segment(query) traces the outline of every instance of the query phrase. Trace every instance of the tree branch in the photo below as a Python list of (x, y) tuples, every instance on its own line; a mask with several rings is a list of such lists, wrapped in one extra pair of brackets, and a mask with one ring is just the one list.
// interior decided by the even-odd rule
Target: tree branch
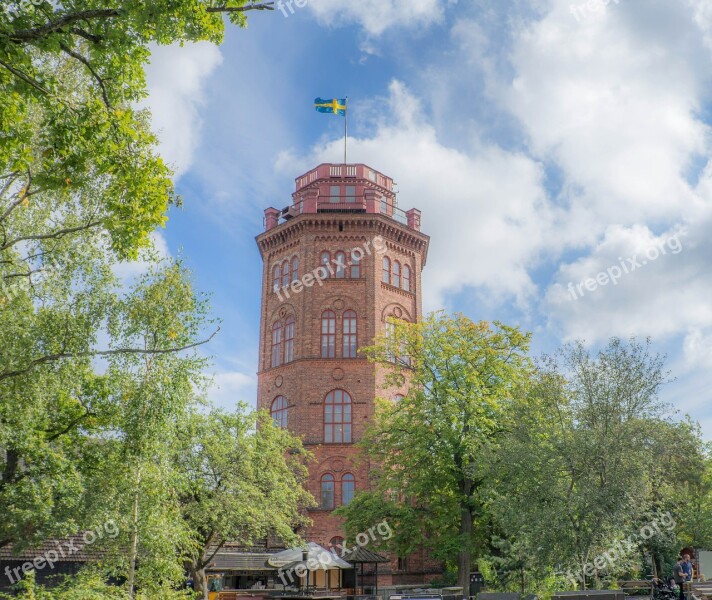
[(113, 18), (120, 14), (119, 9), (94, 9), (73, 13), (69, 13), (56, 20), (37, 28), (17, 31), (10, 34), (10, 40), (19, 43), (25, 43), (40, 39), (65, 27), (81, 21), (89, 21), (93, 19)]
[(238, 12), (245, 12), (253, 10), (267, 10), (274, 11), (274, 2), (264, 2), (259, 4), (255, 4), (253, 3), (245, 6), (239, 7), (213, 7), (207, 8), (207, 13)]
[(0, 372), (0, 381), (28, 373), (38, 366), (48, 363), (70, 358), (94, 357), (127, 354), (149, 355), (154, 356), (182, 352), (209, 343), (217, 334), (220, 330), (219, 326), (208, 338), (202, 341), (176, 348), (159, 349), (121, 348), (113, 350), (74, 352), (62, 352), (43, 356), (37, 359), (33, 359), (27, 367), (11, 371), (4, 371)]
[(88, 59), (79, 53), (74, 51), (65, 44), (61, 42), (60, 47), (65, 53), (74, 58), (83, 64), (97, 82), (101, 90), (103, 101), (107, 108), (111, 108), (111, 104), (109, 100), (106, 88), (104, 84), (104, 80), (95, 70)]

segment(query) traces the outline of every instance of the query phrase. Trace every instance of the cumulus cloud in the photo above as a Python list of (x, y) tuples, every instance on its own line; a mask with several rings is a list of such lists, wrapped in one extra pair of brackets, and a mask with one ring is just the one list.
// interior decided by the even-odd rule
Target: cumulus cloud
[[(497, 146), (483, 144), (475, 155), (471, 156), (439, 143), (435, 130), (424, 115), (419, 100), (400, 81), (393, 81), (386, 102), (390, 106), (389, 117), (376, 122), (373, 137), (350, 139), (350, 161), (366, 163), (397, 178), (401, 209), (418, 208), (423, 211), (423, 230), (434, 238), (429, 254), (424, 289), (426, 308), (435, 309), (443, 305), (446, 293), (460, 292), (467, 286), (486, 288), (493, 296), (517, 298), (522, 301), (537, 289), (527, 270), (538, 263), (552, 236), (555, 214), (546, 199), (541, 165), (521, 154), (508, 152)], [(318, 162), (335, 162), (343, 151), (342, 141), (317, 145), (307, 157), (296, 157), (290, 154), (281, 155), (277, 168), (293, 171), (296, 164), (306, 171)], [(378, 114), (382, 113), (383, 100), (378, 102)]]
[(210, 76), (223, 60), (220, 50), (213, 44), (206, 42), (198, 42), (193, 44), (152, 47), (151, 62), (147, 69), (147, 77), (149, 96), (143, 105), (151, 109), (153, 128), (158, 135), (161, 145), (161, 154), (166, 162), (174, 168), (177, 177), (187, 171), (193, 160), (193, 154), (198, 145), (201, 125), (199, 110), (205, 99), (205, 88)]
[(357, 23), (369, 34), (379, 36), (389, 29), (395, 27), (409, 27), (425, 25), (441, 21), (445, 0), (360, 0), (356, 2), (349, 0), (309, 0), (309, 6), (321, 23), (330, 26)]

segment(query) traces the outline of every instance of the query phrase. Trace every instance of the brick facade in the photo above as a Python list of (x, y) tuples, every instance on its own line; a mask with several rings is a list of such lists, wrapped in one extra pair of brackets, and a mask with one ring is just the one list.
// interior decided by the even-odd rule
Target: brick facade
[[(282, 211), (266, 209), (266, 231), (256, 238), (263, 260), (263, 271), (258, 384), (258, 407), (270, 410), (279, 395), (286, 401), (286, 426), (301, 438), (317, 459), (310, 467), (309, 490), (321, 505), (321, 479), (328, 474), (334, 480), (334, 506), (342, 504), (342, 483), (346, 474), (354, 476), (356, 491), (369, 488), (368, 463), (356, 463), (357, 443), (374, 413), (374, 398), (392, 396), (403, 390), (384, 390), (377, 369), (359, 354), (346, 358), (352, 345), (344, 346), (344, 322), (347, 311), (356, 312), (357, 347), (370, 345), (376, 335), (384, 333), (389, 315), (414, 322), (422, 318), (421, 275), (426, 260), (429, 238), (420, 232), (420, 212), (403, 213), (396, 208), (392, 180), (363, 165), (323, 165), (298, 179), (292, 205)], [(344, 536), (339, 518), (333, 516), (331, 507), (320, 507), (309, 512), (313, 523), (305, 537), (328, 548), (331, 539)], [(338, 390), (334, 397), (338, 405), (345, 391), (351, 399), (351, 436), (348, 442), (346, 426), (334, 425), (333, 437), (345, 436), (345, 442), (329, 443), (325, 420), (328, 393)], [(408, 572), (437, 571), (437, 566), (420, 553), (408, 558)], [(390, 260), (392, 274), (396, 260), (400, 268), (400, 286), (383, 282), (383, 256)], [(325, 337), (327, 355), (333, 351), (334, 357), (322, 358), (322, 316), (326, 310), (332, 313), (326, 321), (327, 335), (334, 324), (334, 338)], [(389, 583), (399, 564), (395, 558), (390, 569), (384, 564), (382, 583)], [(336, 405), (333, 409), (334, 421), (349, 421), (346, 407), (340, 414)], [(325, 251), (329, 253), (331, 273), (320, 269)], [(358, 272), (350, 270), (355, 258), (361, 257)], [(406, 265), (411, 272), (407, 287), (403, 278)], [(292, 336), (288, 327), (293, 326), (293, 349), (286, 348)], [(279, 266), (279, 285), (275, 286), (275, 266)], [(339, 264), (344, 265), (344, 278), (340, 278)], [(294, 276), (295, 258), (298, 262), (298, 277)], [(346, 261), (339, 261), (338, 252), (344, 252)], [(287, 277), (281, 268), (289, 264)]]

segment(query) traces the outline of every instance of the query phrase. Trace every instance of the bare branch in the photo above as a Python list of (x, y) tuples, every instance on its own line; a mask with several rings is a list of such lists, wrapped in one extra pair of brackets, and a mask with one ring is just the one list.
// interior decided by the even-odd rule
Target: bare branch
[(76, 358), (121, 355), (162, 355), (182, 352), (209, 343), (217, 334), (220, 330), (219, 326), (208, 338), (202, 341), (176, 348), (158, 349), (123, 348), (112, 350), (77, 352), (62, 352), (48, 355), (32, 360), (26, 368), (10, 371), (6, 371), (0, 372), (0, 381), (29, 373), (36, 367), (40, 365), (65, 359)]
[(111, 104), (109, 100), (107, 90), (104, 83), (104, 80), (95, 70), (88, 59), (79, 53), (74, 51), (65, 44), (61, 42), (60, 47), (65, 53), (79, 61), (86, 67), (98, 84), (101, 90), (103, 101), (107, 108), (111, 108)]
[(207, 8), (207, 12), (211, 13), (234, 12), (245, 12), (255, 10), (267, 10), (274, 11), (274, 2), (262, 2), (264, 3), (256, 4), (252, 3), (241, 7), (211, 7)]

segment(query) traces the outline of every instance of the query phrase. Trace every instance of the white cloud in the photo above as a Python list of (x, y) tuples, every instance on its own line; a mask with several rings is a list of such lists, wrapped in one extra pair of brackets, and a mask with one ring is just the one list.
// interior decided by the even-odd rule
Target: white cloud
[(443, 14), (444, 0), (359, 0), (355, 2), (351, 0), (309, 0), (309, 6), (321, 23), (330, 26), (353, 23), (357, 23), (369, 34), (376, 36), (383, 34), (388, 29), (396, 27), (409, 27), (425, 25), (441, 21)]
[[(400, 82), (394, 81), (390, 87), (389, 105), (392, 121), (379, 121), (371, 138), (350, 140), (350, 162), (364, 162), (397, 179), (402, 209), (419, 208), (423, 213), (423, 231), (434, 238), (429, 254), (424, 286), (426, 309), (441, 308), (446, 293), (461, 291), (466, 285), (487, 288), (496, 296), (514, 296), (522, 300), (534, 292), (536, 288), (527, 270), (540, 261), (542, 250), (548, 247), (555, 216), (545, 197), (540, 165), (521, 154), (507, 152), (494, 145), (482, 145), (474, 157), (440, 144), (434, 129), (422, 113), (419, 100)], [(342, 140), (316, 146), (308, 157), (281, 156), (277, 167), (291, 172), (300, 167), (305, 171), (320, 162), (337, 162), (343, 151)]]
[(253, 404), (257, 394), (256, 389), (256, 380), (253, 376), (237, 371), (225, 371), (216, 373), (213, 377), (213, 382), (208, 391), (208, 397), (211, 403), (226, 410), (236, 410), (238, 402), (244, 401)]
[(151, 109), (153, 128), (157, 133), (161, 143), (161, 154), (166, 162), (173, 167), (178, 178), (189, 168), (193, 160), (193, 154), (198, 145), (201, 125), (199, 110), (204, 101), (206, 85), (212, 73), (221, 63), (223, 59), (219, 49), (213, 44), (206, 42), (182, 45), (152, 46), (151, 62), (147, 69), (149, 96), (143, 105)]

